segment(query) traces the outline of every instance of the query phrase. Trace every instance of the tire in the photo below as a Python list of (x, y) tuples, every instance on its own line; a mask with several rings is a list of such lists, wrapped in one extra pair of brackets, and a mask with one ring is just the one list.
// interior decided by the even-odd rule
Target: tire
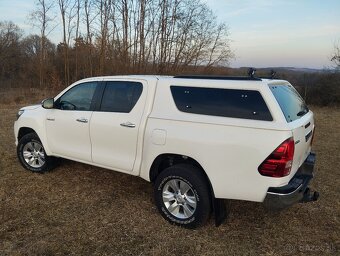
[(205, 177), (198, 168), (191, 165), (183, 164), (172, 166), (162, 171), (156, 179), (154, 186), (154, 194), (156, 205), (159, 211), (164, 218), (171, 223), (188, 228), (196, 228), (201, 226), (208, 220), (211, 210), (211, 202), (210, 191)]
[(42, 144), (39, 138), (36, 133), (30, 133), (25, 135), (19, 140), (17, 148), (17, 154), (19, 161), (24, 168), (30, 171), (38, 173), (42, 173), (50, 170), (55, 167), (55, 160), (53, 157), (47, 156)]

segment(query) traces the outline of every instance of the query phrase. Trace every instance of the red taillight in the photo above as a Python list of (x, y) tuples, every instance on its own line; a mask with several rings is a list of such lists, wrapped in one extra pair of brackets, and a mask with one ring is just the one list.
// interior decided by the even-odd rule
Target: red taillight
[(264, 176), (277, 177), (283, 177), (289, 175), (292, 166), (294, 153), (295, 144), (293, 138), (290, 138), (285, 141), (270, 154), (267, 158), (258, 168), (259, 173)]

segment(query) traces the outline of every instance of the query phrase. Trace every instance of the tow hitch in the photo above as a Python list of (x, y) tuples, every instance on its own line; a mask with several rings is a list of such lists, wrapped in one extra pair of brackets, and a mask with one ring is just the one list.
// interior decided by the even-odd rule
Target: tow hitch
[(303, 197), (300, 202), (303, 203), (311, 202), (313, 201), (317, 201), (319, 197), (319, 192), (315, 191), (313, 192), (307, 187), (304, 193)]

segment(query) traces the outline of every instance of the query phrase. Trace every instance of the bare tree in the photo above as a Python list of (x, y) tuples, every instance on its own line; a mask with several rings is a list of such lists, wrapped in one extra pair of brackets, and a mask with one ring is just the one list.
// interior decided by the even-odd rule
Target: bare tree
[(126, 69), (128, 64), (128, 60), (129, 36), (128, 29), (129, 31), (129, 21), (128, 23), (129, 17), (128, 0), (122, 0), (121, 12), (122, 18), (123, 37), (123, 41), (122, 56), (123, 65), (125, 68)]
[(42, 88), (45, 82), (45, 72), (46, 50), (46, 40), (49, 35), (57, 26), (52, 23), (55, 19), (53, 12), (54, 2), (50, 0), (36, 0), (36, 8), (30, 15), (30, 19), (33, 25), (34, 26), (39, 28), (40, 32), (40, 50), (39, 73), (39, 84)]
[(332, 55), (331, 60), (336, 66), (337, 69), (340, 69), (340, 41), (339, 43), (334, 45), (334, 51)]
[[(87, 76), (121, 73), (144, 73), (148, 72), (167, 73), (177, 73), (185, 69), (195, 70), (199, 69), (207, 72), (217, 66), (222, 65), (227, 65), (232, 55), (229, 45), (228, 34), (228, 29), (226, 25), (217, 23), (214, 14), (202, 0), (58, 0), (58, 5), (61, 18), (62, 41), (58, 46), (58, 73), (63, 79), (66, 84), (82, 77)], [(48, 0), (36, 0), (43, 3)], [(59, 67), (63, 65), (63, 70)]]
[(20, 67), (20, 39), (22, 35), (22, 32), (17, 25), (12, 22), (0, 22), (0, 80), (8, 79), (12, 77), (17, 72)]
[(78, 47), (77, 43), (76, 43), (79, 38), (79, 34), (80, 18), (81, 12), (80, 14), (81, 6), (80, 0), (76, 0), (76, 25), (75, 42), (75, 76), (77, 80), (78, 78)]
[[(40, 35), (30, 35), (21, 40), (21, 54), (23, 59), (24, 59), (23, 63), (23, 67), (24, 71), (22, 77), (29, 77), (29, 80), (34, 81), (39, 80), (40, 71), (40, 64), (39, 66), (40, 61), (41, 51), (41, 39)], [(54, 44), (50, 40), (46, 38), (44, 41), (45, 57), (44, 66), (44, 71), (48, 76), (48, 81), (50, 81), (50, 75), (55, 68), (54, 65), (54, 55), (56, 48)]]
[(68, 84), (70, 83), (70, 77), (69, 56), (69, 51), (71, 36), (74, 29), (77, 25), (73, 23), (73, 21), (77, 14), (77, 1), (73, 0), (58, 0), (59, 8), (61, 16), (63, 31), (63, 41), (64, 63), (64, 75), (65, 83)]
[(88, 75), (91, 76), (93, 75), (93, 59), (92, 54), (93, 56), (92, 45), (92, 39), (93, 35), (92, 30), (92, 24), (95, 19), (96, 19), (97, 15), (92, 14), (93, 12), (93, 0), (84, 0), (84, 18), (86, 25), (86, 45), (88, 49), (88, 52), (86, 53), (87, 57), (88, 69)]
[(138, 69), (140, 70), (145, 64), (145, 32), (146, 6), (146, 0), (140, 0), (140, 10), (139, 29), (139, 46), (138, 65)]
[(99, 45), (99, 74), (105, 74), (106, 59), (107, 47), (109, 32), (109, 20), (112, 14), (112, 0), (97, 0), (98, 11), (99, 21), (100, 30), (99, 31), (98, 37), (97, 37)]

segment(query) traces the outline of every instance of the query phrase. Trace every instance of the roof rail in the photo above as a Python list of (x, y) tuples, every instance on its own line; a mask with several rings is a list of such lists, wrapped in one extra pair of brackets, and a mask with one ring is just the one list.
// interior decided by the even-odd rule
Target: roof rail
[(174, 76), (174, 78), (189, 79), (202, 79), (221, 80), (238, 80), (245, 81), (243, 80), (252, 81), (262, 81), (262, 79), (261, 78), (244, 76), (222, 76), (204, 75), (177, 75), (179, 76)]
[(277, 72), (275, 70), (271, 69), (269, 74), (268, 77), (262, 77), (260, 78), (267, 79), (272, 79), (270, 80), (280, 79), (276, 77)]

